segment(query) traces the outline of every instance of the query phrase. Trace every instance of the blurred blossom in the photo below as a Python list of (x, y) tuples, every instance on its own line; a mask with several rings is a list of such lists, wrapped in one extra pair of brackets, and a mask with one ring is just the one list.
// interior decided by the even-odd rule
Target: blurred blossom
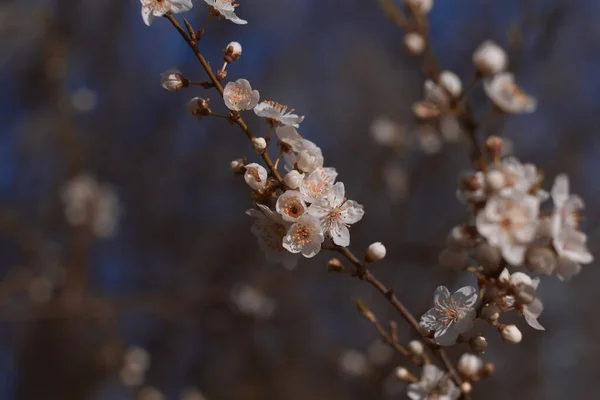
[(394, 351), (390, 346), (378, 339), (369, 346), (367, 351), (368, 357), (371, 363), (377, 365), (384, 365), (388, 363), (393, 357)]
[(368, 371), (369, 367), (369, 361), (366, 355), (362, 353), (355, 350), (348, 350), (341, 354), (338, 361), (340, 370), (345, 374), (354, 377), (358, 377), (366, 375)]
[(127, 349), (124, 356), (123, 366), (120, 372), (120, 378), (125, 385), (131, 387), (136, 387), (142, 385), (145, 380), (145, 374), (150, 365), (150, 355), (144, 348), (134, 346)]
[(454, 117), (448, 116), (443, 116), (439, 122), (440, 131), (443, 138), (448, 142), (457, 142), (463, 139), (464, 135), (459, 123)]
[(96, 108), (97, 102), (97, 96), (95, 92), (88, 88), (81, 88), (73, 92), (71, 96), (71, 102), (73, 107), (76, 111), (84, 113), (89, 112)]
[(166, 398), (158, 389), (151, 387), (145, 387), (139, 392), (138, 396), (138, 400), (166, 400)]
[(55, 286), (54, 282), (44, 277), (36, 277), (31, 280), (29, 284), (28, 291), (29, 296), (32, 301), (38, 303), (44, 303), (50, 301), (52, 297)]
[(397, 202), (406, 199), (409, 189), (408, 176), (404, 168), (396, 163), (388, 163), (383, 170), (383, 177), (388, 194), (392, 201)]
[(137, 387), (143, 384), (145, 380), (145, 373), (137, 369), (127, 366), (125, 366), (120, 369), (119, 376), (124, 385), (128, 387)]
[(424, 125), (417, 128), (417, 138), (421, 148), (426, 154), (435, 154), (440, 152), (443, 144), (442, 140), (436, 129), (428, 125)]
[(375, 142), (383, 146), (397, 149), (401, 149), (406, 144), (406, 138), (405, 129), (387, 117), (383, 116), (380, 116), (373, 120), (370, 126), (370, 132)]
[(195, 388), (187, 388), (182, 392), (180, 400), (206, 400), (208, 399), (197, 389)]
[(62, 194), (62, 199), (65, 205), (65, 212), (67, 220), (72, 226), (80, 226), (89, 224), (95, 235), (99, 237), (108, 237), (115, 233), (117, 226), (120, 206), (119, 201), (114, 190), (111, 186), (98, 184), (95, 179), (88, 175), (83, 174), (74, 178), (65, 185)]
[(276, 303), (273, 299), (269, 298), (260, 290), (246, 284), (241, 284), (233, 287), (230, 294), (232, 302), (240, 312), (248, 316), (260, 319), (268, 319), (274, 316), (277, 307)]

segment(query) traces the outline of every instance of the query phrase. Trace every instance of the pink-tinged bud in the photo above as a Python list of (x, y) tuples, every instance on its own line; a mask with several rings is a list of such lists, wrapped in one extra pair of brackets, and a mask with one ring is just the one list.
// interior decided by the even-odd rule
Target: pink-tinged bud
[(205, 116), (211, 115), (211, 111), (209, 107), (209, 99), (205, 99), (198, 97), (192, 99), (188, 102), (187, 107), (189, 114), (196, 117), (200, 119)]
[(242, 47), (240, 43), (234, 41), (230, 43), (229, 44), (224, 51), (225, 57), (225, 62), (230, 63), (237, 60), (241, 57), (242, 53)]

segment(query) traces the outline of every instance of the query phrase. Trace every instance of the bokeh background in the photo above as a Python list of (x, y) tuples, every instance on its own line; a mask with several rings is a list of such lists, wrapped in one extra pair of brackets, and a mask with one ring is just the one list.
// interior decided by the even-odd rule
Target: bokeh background
[[(389, 376), (403, 360), (378, 342), (373, 326), (358, 316), (353, 302), (361, 297), (382, 320), (398, 319), (402, 341), (412, 339), (411, 333), (381, 296), (354, 278), (327, 272), (328, 253), (301, 262), (293, 272), (265, 261), (250, 231), (251, 219), (243, 213), (252, 203), (244, 181), (230, 172), (229, 161), (245, 155), (254, 160), (252, 148), (239, 130), (220, 119), (197, 120), (186, 115), (185, 103), (193, 96), (211, 97), (214, 111), (223, 111), (216, 92), (196, 88), (169, 94), (159, 86), (159, 73), (175, 66), (197, 82), (207, 79), (191, 53), (167, 21), (157, 19), (150, 29), (141, 22), (139, 1), (14, 0), (0, 5), (0, 399), (112, 399), (403, 399), (403, 387)], [(441, 283), (456, 288), (465, 277), (436, 266), (446, 233), (466, 216), (455, 196), (458, 173), (469, 167), (468, 146), (451, 133), (424, 136), (412, 120), (410, 106), (422, 97), (423, 78), (417, 63), (402, 51), (400, 31), (381, 13), (376, 1), (241, 0), (238, 14), (250, 22), (244, 27), (221, 21), (210, 25), (200, 47), (215, 67), (220, 66), (223, 48), (233, 39), (243, 43), (243, 57), (229, 68), (229, 79), (248, 78), (264, 98), (286, 103), (307, 117), (300, 133), (322, 146), (327, 165), (337, 167), (349, 197), (365, 205), (366, 217), (352, 229), (352, 247), (359, 255), (373, 240), (386, 243), (389, 257), (372, 268), (418, 316), (429, 307), (434, 288)], [(600, 3), (588, 0), (439, 0), (430, 15), (434, 51), (444, 67), (456, 71), (466, 82), (471, 75), (471, 53), (480, 42), (491, 37), (508, 49), (518, 81), (540, 101), (535, 114), (507, 118), (492, 114), (480, 88), (472, 93), (476, 111), (483, 121), (479, 135), (500, 134), (513, 141), (514, 155), (537, 164), (547, 175), (547, 190), (556, 174), (567, 172), (574, 188), (587, 202), (585, 225), (593, 252), (597, 250), (600, 200), (598, 118), (600, 82)], [(593, 263), (570, 283), (545, 277), (539, 290), (546, 306), (541, 321), (548, 331), (539, 333), (517, 320), (525, 335), (522, 346), (503, 345), (492, 331), (482, 330), (492, 343), (485, 359), (496, 364), (496, 375), (476, 387), (475, 399), (600, 399), (598, 292), (599, 271)], [(394, 124), (394, 146), (373, 139), (373, 123), (383, 119)], [(105, 211), (94, 220), (82, 209), (65, 208), (65, 199), (90, 199)], [(207, 10), (200, 0), (187, 16), (196, 27), (203, 23)], [(267, 127), (251, 115), (246, 118), (255, 132), (266, 134)]]

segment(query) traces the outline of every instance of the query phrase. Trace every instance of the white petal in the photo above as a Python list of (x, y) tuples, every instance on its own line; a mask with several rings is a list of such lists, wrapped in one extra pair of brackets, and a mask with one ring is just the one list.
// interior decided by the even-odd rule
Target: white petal
[(330, 226), (330, 234), (333, 240), (336, 245), (344, 247), (348, 247), (350, 243), (350, 234), (348, 229), (342, 222), (336, 221)]
[(363, 218), (364, 214), (364, 210), (363, 206), (356, 202), (351, 200), (347, 200), (344, 205), (341, 215), (342, 221), (347, 224), (353, 224), (359, 221)]
[(147, 6), (143, 6), (145, 7), (142, 7), (141, 13), (143, 20), (147, 26), (151, 25), (155, 17), (152, 12), (151, 8)]
[(444, 286), (438, 286), (435, 291), (434, 294), (434, 303), (438, 303), (445, 300), (449, 297), (450, 297), (450, 293), (448, 289)]
[(465, 286), (465, 287), (458, 289), (452, 297), (458, 304), (462, 306), (471, 307), (477, 302), (478, 298), (478, 292), (476, 288), (472, 286)]
[(506, 245), (502, 246), (501, 250), (503, 258), (510, 264), (514, 266), (518, 266), (524, 263), (524, 258), (525, 253), (526, 249), (526, 246), (514, 244), (507, 243)]
[(435, 332), (434, 338), (437, 343), (442, 346), (450, 346), (455, 344), (459, 335), (459, 334), (453, 326), (451, 326), (447, 329)]
[(554, 204), (556, 208), (562, 207), (566, 202), (569, 196), (569, 180), (567, 174), (561, 174), (556, 177), (554, 184), (552, 188), (551, 193)]

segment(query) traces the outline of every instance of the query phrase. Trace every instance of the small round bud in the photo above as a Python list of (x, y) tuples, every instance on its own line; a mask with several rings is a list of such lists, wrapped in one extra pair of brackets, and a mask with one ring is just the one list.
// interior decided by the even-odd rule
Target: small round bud
[(493, 159), (497, 159), (501, 158), (504, 152), (504, 141), (501, 137), (493, 135), (487, 138), (485, 142), (486, 149), (488, 153)]
[(332, 258), (328, 263), (328, 270), (332, 272), (342, 272), (344, 271), (344, 267), (340, 260), (336, 258)]
[(296, 170), (291, 170), (284, 178), (284, 182), (287, 187), (293, 190), (298, 189), (302, 183), (304, 179), (305, 175)]
[(465, 377), (476, 377), (482, 369), (484, 364), (482, 359), (477, 356), (468, 353), (464, 353), (459, 360), (457, 367), (458, 371)]
[(475, 51), (473, 55), (473, 63), (477, 71), (480, 75), (487, 76), (494, 75), (505, 70), (508, 62), (508, 58), (506, 52), (492, 40), (488, 40), (481, 44)]
[(551, 275), (557, 267), (557, 256), (552, 250), (547, 247), (538, 246), (534, 246), (529, 248), (526, 254), (526, 262), (529, 266), (532, 271), (540, 274)]
[(185, 87), (187, 83), (180, 72), (181, 71), (175, 70), (170, 70), (161, 74), (161, 85), (165, 90), (170, 91), (178, 91), (184, 87)]
[(487, 186), (493, 191), (498, 191), (504, 187), (506, 182), (505, 176), (501, 171), (497, 170), (490, 170), (486, 175), (486, 182)]
[(485, 352), (488, 346), (488, 345), (487, 341), (485, 337), (480, 335), (478, 335), (473, 337), (469, 340), (469, 344), (471, 348), (471, 350), (475, 353), (481, 353)]
[(439, 77), (438, 83), (440, 87), (441, 87), (449, 94), (454, 98), (458, 98), (462, 92), (462, 83), (459, 77), (454, 73), (450, 71), (443, 71)]
[(438, 259), (439, 263), (441, 267), (455, 270), (460, 271), (464, 269), (468, 266), (469, 256), (467, 250), (456, 250), (448, 248), (443, 250)]
[(252, 139), (252, 142), (255, 149), (258, 153), (263, 153), (267, 146), (267, 143), (265, 139), (261, 137), (256, 137)]
[(367, 254), (366, 257), (368, 262), (372, 262), (379, 261), (385, 258), (386, 254), (386, 249), (384, 245), (380, 242), (375, 242), (370, 245), (367, 250)]
[(308, 151), (301, 151), (298, 155), (296, 162), (297, 167), (302, 171), (307, 172), (312, 171), (317, 164), (318, 166), (319, 161), (319, 157), (316, 155)]
[(411, 10), (415, 13), (423, 15), (426, 14), (432, 9), (433, 5), (433, 0), (405, 0), (405, 5)]
[(240, 43), (238, 42), (232, 41), (234, 42), (229, 43), (225, 50), (224, 49), (225, 58), (226, 63), (230, 63), (237, 60), (241, 57), (242, 53), (242, 47)]
[(408, 382), (412, 382), (416, 380), (416, 379), (406, 368), (402, 367), (397, 367), (395, 370), (395, 375), (397, 379)]
[(211, 115), (211, 111), (209, 107), (209, 99), (205, 99), (197, 97), (190, 100), (187, 105), (187, 109), (189, 114), (200, 119), (205, 116)]
[(426, 42), (424, 38), (421, 34), (414, 32), (408, 32), (404, 37), (404, 44), (409, 53), (416, 55), (422, 54), (426, 46)]
[(419, 120), (424, 121), (436, 118), (441, 115), (441, 110), (439, 106), (434, 103), (427, 101), (421, 101), (413, 104), (412, 109), (414, 116)]
[(423, 355), (424, 351), (424, 346), (422, 342), (418, 340), (413, 340), (408, 343), (408, 349), (411, 353), (412, 354), (419, 357)]
[(471, 393), (473, 388), (471, 383), (469, 382), (463, 382), (460, 387), (461, 392), (467, 394)]
[(496, 321), (499, 319), (500, 315), (500, 309), (497, 305), (493, 303), (489, 303), (484, 306), (481, 311), (481, 317), (486, 320), (492, 322)]
[(244, 159), (237, 159), (230, 162), (231, 169), (234, 174), (244, 174), (246, 170), (245, 167), (245, 163)]
[(497, 272), (501, 265), (501, 261), (502, 259), (500, 250), (486, 242), (484, 242), (477, 245), (474, 254), (474, 258), (477, 262), (483, 269), (483, 272), (488, 275)]
[(522, 334), (520, 330), (519, 330), (516, 325), (502, 325), (498, 328), (503, 340), (509, 343), (516, 344), (520, 343), (522, 339)]

